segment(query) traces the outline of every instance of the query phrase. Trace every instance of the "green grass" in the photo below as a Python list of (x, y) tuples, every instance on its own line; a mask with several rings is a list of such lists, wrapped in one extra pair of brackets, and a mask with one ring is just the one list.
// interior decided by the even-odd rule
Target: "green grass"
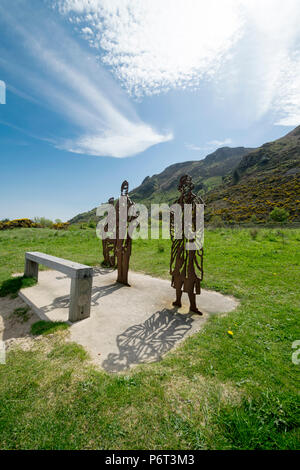
[(34, 335), (45, 335), (52, 334), (58, 331), (65, 330), (69, 328), (69, 326), (67, 323), (63, 322), (39, 321), (34, 323), (31, 327), (31, 333)]
[(17, 318), (23, 323), (24, 323), (28, 321), (30, 317), (30, 313), (28, 313), (30, 309), (27, 306), (25, 307), (16, 308), (13, 313), (13, 315)]
[[(212, 317), (201, 332), (189, 338), (159, 363), (142, 365), (123, 375), (110, 375), (95, 369), (80, 346), (65, 341), (66, 332), (58, 332), (50, 337), (42, 336), (30, 351), (15, 349), (8, 353), (7, 364), (0, 366), (0, 448), (7, 449), (142, 449), (299, 449), (299, 366), (292, 363), (292, 342), (300, 339), (299, 316), (299, 256), (300, 230), (281, 229), (284, 238), (276, 230), (259, 229), (256, 238), (252, 238), (249, 230), (216, 229), (206, 231), (205, 246), (205, 287), (236, 296), (241, 301), (238, 309), (224, 316)], [(100, 264), (102, 260), (100, 243), (92, 230), (77, 230), (60, 233), (45, 229), (17, 229), (10, 232), (0, 232), (0, 282), (9, 279), (14, 272), (22, 272), (25, 251), (37, 250), (90, 265)], [(170, 241), (147, 241), (139, 240), (134, 242), (131, 264), (131, 269), (168, 279)], [(228, 335), (228, 330), (233, 331), (233, 338)]]
[(28, 277), (20, 276), (12, 278), (8, 279), (7, 279), (2, 282), (0, 286), (0, 297), (4, 297), (8, 295), (12, 295), (13, 296), (18, 293), (18, 291), (22, 288), (30, 287), (36, 284), (36, 279)]

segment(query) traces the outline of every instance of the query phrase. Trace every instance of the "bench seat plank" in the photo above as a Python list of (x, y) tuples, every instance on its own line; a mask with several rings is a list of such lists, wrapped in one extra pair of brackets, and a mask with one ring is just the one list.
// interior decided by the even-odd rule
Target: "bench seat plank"
[(38, 280), (39, 263), (50, 268), (63, 273), (71, 278), (70, 300), (69, 313), (69, 321), (74, 322), (82, 320), (90, 316), (93, 273), (93, 269), (89, 266), (81, 264), (39, 252), (26, 252), (25, 257), (25, 268), (24, 275), (28, 277), (33, 277)]
[(61, 272), (72, 278), (77, 278), (79, 279), (93, 277), (93, 269), (89, 266), (78, 263), (68, 260), (49, 255), (39, 252), (26, 252), (25, 258), (36, 263), (41, 264), (50, 268)]

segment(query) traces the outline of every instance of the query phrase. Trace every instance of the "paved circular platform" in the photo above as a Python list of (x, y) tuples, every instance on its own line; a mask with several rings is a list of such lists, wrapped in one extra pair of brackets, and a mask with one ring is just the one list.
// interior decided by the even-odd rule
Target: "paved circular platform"
[[(188, 309), (189, 305), (187, 295), (182, 295), (183, 306), (179, 309), (172, 306), (175, 294), (174, 290), (170, 285), (170, 281), (160, 279), (133, 272), (129, 273), (130, 288), (116, 283), (116, 271), (99, 268), (94, 268), (91, 314), (90, 318), (81, 321), (71, 325), (71, 340), (75, 341), (84, 346), (96, 363), (107, 371), (114, 372), (122, 371), (141, 363), (157, 361), (178, 343), (188, 336), (200, 330), (211, 315), (229, 312), (236, 308), (238, 304), (237, 300), (230, 296), (225, 296), (217, 292), (205, 290), (197, 298), (198, 308), (205, 314), (201, 316), (189, 313)], [(56, 321), (68, 321), (68, 315), (70, 284), (70, 279), (59, 272), (53, 271), (40, 271), (39, 276), (39, 281), (37, 285), (20, 291), (20, 295), (42, 319)]]

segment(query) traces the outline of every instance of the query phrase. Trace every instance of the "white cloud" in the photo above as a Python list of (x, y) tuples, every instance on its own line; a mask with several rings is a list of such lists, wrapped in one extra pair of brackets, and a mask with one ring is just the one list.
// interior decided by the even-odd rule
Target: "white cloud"
[(212, 0), (208, 1), (193, 0), (114, 0), (57, 0), (61, 13), (71, 15), (72, 20), (88, 27), (93, 31), (93, 40), (89, 37), (90, 45), (103, 50), (102, 61), (110, 66), (129, 92), (135, 95), (152, 94), (175, 87), (197, 86), (202, 78), (213, 76), (221, 62), (226, 59), (226, 55), (238, 38), (241, 24), (238, 9), (234, 8), (236, 0)]
[(300, 33), (300, 2), (296, 0), (254, 0), (250, 2), (244, 0), (245, 12), (248, 22), (248, 41), (252, 40), (248, 59), (249, 65), (246, 70), (250, 73), (248, 82), (250, 86), (251, 99), (255, 98), (257, 110), (257, 120), (270, 110), (274, 113), (275, 122), (285, 125), (298, 125), (300, 121), (300, 77), (299, 73)]
[(190, 149), (188, 150), (197, 151), (202, 151), (203, 149), (203, 147), (198, 146), (194, 144), (188, 143), (185, 144), (186, 148)]
[(92, 32), (91, 28), (87, 27), (83, 27), (85, 28), (81, 28), (83, 29), (81, 30), (84, 35), (89, 36), (87, 35), (91, 35), (93, 34), (93, 30)]
[(223, 140), (213, 140), (209, 142), (208, 143), (209, 146), (216, 147), (221, 147), (228, 146), (232, 144), (232, 140), (231, 138), (227, 138)]
[(203, 152), (209, 152), (213, 150), (211, 149), (214, 149), (227, 146), (232, 145), (233, 142), (231, 138), (227, 138), (223, 140), (213, 140), (206, 143), (205, 145), (201, 146), (196, 145), (191, 143), (187, 143), (185, 144), (186, 148), (192, 151)]
[(6, 102), (6, 85), (4, 81), (0, 80), (0, 104), (5, 104)]
[[(31, 64), (31, 68), (6, 60), (1, 61), (16, 76), (22, 77), (23, 83), (27, 85), (31, 94), (60, 114), (65, 120), (67, 125), (72, 124), (72, 138), (53, 138), (52, 142), (56, 147), (68, 150), (72, 152), (100, 156), (110, 156), (119, 158), (133, 155), (143, 151), (152, 146), (173, 139), (172, 132), (158, 132), (139, 118), (128, 100), (101, 66), (90, 56), (55, 23), (40, 15), (39, 9), (34, 11), (34, 17), (39, 20), (32, 24), (32, 11), (24, 7), (22, 11), (22, 23), (19, 19), (17, 10), (10, 14), (1, 4), (0, 14), (14, 32), (15, 42), (15, 47), (22, 47), (22, 54)], [(2, 56), (6, 52), (1, 50)]]
[(285, 62), (285, 72), (281, 74), (280, 85), (280, 89), (276, 100), (275, 107), (278, 112), (278, 119), (275, 124), (289, 126), (300, 125), (300, 50), (299, 53), (295, 54), (293, 58), (287, 58)]
[(84, 35), (91, 47), (99, 49), (102, 62), (110, 67), (129, 93), (138, 97), (149, 94), (155, 94), (177, 88), (198, 87), (205, 79), (215, 83), (216, 93), (238, 103), (244, 120), (259, 120), (267, 113), (273, 113), (274, 122), (283, 125), (299, 125), (300, 93), (299, 55), (300, 51), (300, 0), (112, 0), (55, 0), (60, 12), (65, 15), (79, 28), (89, 28), (89, 33)]
[(103, 135), (92, 134), (88, 134), (75, 140), (65, 141), (60, 147), (73, 152), (94, 155), (105, 155), (120, 158), (139, 153), (144, 151), (151, 146), (164, 142), (166, 142), (172, 139), (172, 134), (161, 135), (154, 132), (152, 128), (144, 125), (139, 126), (133, 125), (127, 128), (126, 132), (118, 134), (117, 132), (108, 132)]

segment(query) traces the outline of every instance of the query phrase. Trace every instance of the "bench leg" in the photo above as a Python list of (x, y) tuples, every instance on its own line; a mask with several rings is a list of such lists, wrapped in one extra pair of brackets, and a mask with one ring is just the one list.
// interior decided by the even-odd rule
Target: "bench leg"
[(24, 276), (27, 277), (31, 277), (36, 278), (37, 281), (38, 279), (38, 274), (39, 264), (33, 261), (26, 259), (25, 261), (25, 265)]
[(90, 317), (91, 300), (92, 284), (92, 277), (91, 277), (81, 279), (73, 278), (71, 280), (70, 304), (69, 313), (69, 321), (74, 322)]

